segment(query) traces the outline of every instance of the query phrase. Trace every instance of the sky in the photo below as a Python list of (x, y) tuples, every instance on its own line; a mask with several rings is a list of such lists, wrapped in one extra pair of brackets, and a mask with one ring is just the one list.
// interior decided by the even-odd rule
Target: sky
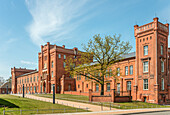
[[(138, 24), (139, 26), (147, 23), (152, 22), (154, 17), (159, 17), (159, 21), (163, 23), (170, 23), (170, 0), (0, 0), (0, 76), (7, 80), (11, 75), (11, 68), (16, 67), (21, 67), (31, 69), (38, 69), (37, 61), (38, 63), (38, 52), (40, 52), (40, 46), (46, 44), (46, 42), (60, 46), (64, 45), (68, 48), (76, 47), (82, 51), (82, 43), (87, 44), (88, 40), (92, 38), (95, 34), (99, 34), (104, 37), (106, 35), (115, 35), (113, 34), (121, 35), (121, 41), (129, 41), (133, 48), (132, 48), (131, 52), (135, 51), (134, 25)], [(169, 44), (170, 47), (170, 41)]]

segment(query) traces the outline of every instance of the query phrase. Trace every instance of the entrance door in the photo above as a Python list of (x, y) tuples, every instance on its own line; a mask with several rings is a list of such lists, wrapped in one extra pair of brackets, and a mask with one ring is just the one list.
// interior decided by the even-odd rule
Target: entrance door
[(44, 83), (44, 93), (46, 93), (46, 83)]

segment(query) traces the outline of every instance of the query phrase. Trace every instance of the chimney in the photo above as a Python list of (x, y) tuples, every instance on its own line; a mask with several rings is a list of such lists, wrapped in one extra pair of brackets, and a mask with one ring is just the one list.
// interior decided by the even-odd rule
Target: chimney
[(62, 45), (63, 48), (65, 48), (65, 45)]

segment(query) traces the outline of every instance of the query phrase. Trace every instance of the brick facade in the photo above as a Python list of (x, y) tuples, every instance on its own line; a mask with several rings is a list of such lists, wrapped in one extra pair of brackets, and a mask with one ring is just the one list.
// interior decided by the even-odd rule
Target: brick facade
[[(111, 95), (111, 90), (114, 89), (118, 92), (118, 95), (124, 95), (120, 93), (123, 91), (131, 90), (132, 100), (143, 101), (147, 102), (152, 103), (166, 104), (170, 102), (170, 77), (169, 72), (170, 58), (169, 60), (170, 53), (170, 49), (168, 49), (169, 24), (163, 24), (157, 20), (159, 19), (154, 17), (153, 22), (141, 26), (135, 25), (134, 28), (134, 32), (136, 43), (136, 52), (131, 53), (124, 55), (124, 59), (117, 63), (112, 65), (108, 70), (110, 69), (114, 70), (120, 68), (120, 74), (116, 76), (117, 78), (116, 80), (111, 76), (104, 76), (109, 82), (105, 86), (104, 90), (106, 95)], [(11, 69), (12, 79), (12, 93), (22, 93), (22, 86), (28, 87), (28, 91), (24, 91), (27, 93), (52, 93), (51, 86), (55, 83), (55, 93), (78, 94), (87, 95), (90, 89), (92, 89), (93, 94), (99, 94), (100, 90), (100, 85), (91, 80), (86, 79), (80, 75), (76, 78), (69, 78), (69, 76), (66, 72), (64, 66), (64, 60), (69, 56), (75, 56), (78, 49), (76, 48), (70, 49), (66, 49), (64, 45), (62, 47), (54, 45), (51, 45), (48, 41), (47, 44), (41, 47), (41, 52), (38, 53), (38, 71), (34, 70), (29, 70), (15, 67)], [(30, 81), (31, 77), (34, 78), (36, 75), (38, 79), (34, 81)], [(21, 81), (24, 79), (29, 79), (27, 83)]]

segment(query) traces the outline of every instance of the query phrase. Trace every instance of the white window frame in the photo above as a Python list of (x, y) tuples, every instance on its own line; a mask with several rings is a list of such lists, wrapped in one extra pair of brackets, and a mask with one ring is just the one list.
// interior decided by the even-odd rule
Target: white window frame
[(117, 83), (117, 92), (120, 93), (120, 83)]
[(131, 65), (130, 68), (130, 75), (133, 75), (133, 65)]
[(130, 91), (131, 89), (131, 81), (127, 81), (127, 90)]
[[(149, 64), (148, 66), (149, 62), (148, 61), (144, 61), (146, 62), (143, 62), (143, 71), (144, 73), (149, 71), (148, 70), (149, 66), (148, 68)], [(147, 62), (147, 66), (146, 64)]]
[(107, 91), (110, 91), (110, 83), (108, 83), (106, 84), (107, 88)]
[(145, 45), (144, 48), (144, 56), (147, 55), (148, 55), (148, 45)]
[(128, 66), (125, 66), (125, 75), (128, 75)]
[(53, 84), (51, 84), (51, 91), (53, 91)]
[(161, 61), (161, 72), (164, 72), (164, 61)]
[(161, 89), (164, 90), (165, 89), (164, 84), (164, 78), (162, 78), (161, 81)]
[[(149, 88), (149, 84), (148, 79), (143, 79), (143, 90), (148, 90)], [(145, 87), (146, 84), (146, 89)], [(147, 81), (147, 82), (146, 83), (146, 81)]]
[(99, 92), (99, 84), (97, 84), (95, 85), (96, 89), (96, 92)]

